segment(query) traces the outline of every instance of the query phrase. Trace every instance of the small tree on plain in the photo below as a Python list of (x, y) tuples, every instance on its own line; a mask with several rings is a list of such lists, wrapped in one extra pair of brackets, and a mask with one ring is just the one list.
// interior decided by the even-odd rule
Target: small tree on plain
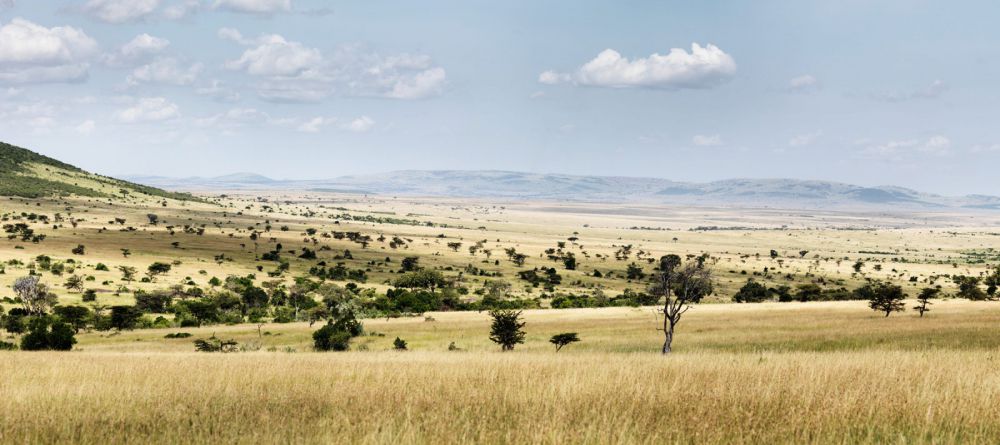
[(672, 351), (672, 343), (676, 327), (684, 313), (688, 311), (692, 305), (713, 292), (713, 277), (711, 271), (704, 266), (704, 261), (698, 261), (692, 262), (682, 267), (680, 257), (672, 254), (661, 257), (657, 281), (650, 289), (651, 295), (662, 296), (664, 300), (662, 311), (664, 318), (662, 328), (665, 337), (661, 353), (668, 354)]
[(63, 286), (68, 290), (74, 290), (81, 293), (84, 289), (84, 279), (77, 275), (72, 275), (68, 277)]
[(932, 304), (929, 300), (936, 299), (941, 292), (941, 288), (924, 288), (917, 297), (918, 304), (913, 309), (919, 312), (920, 317), (923, 317), (924, 313), (931, 310), (928, 306)]
[(886, 318), (893, 312), (901, 312), (905, 310), (905, 303), (904, 305), (905, 294), (901, 286), (883, 282), (877, 282), (872, 284), (866, 285), (871, 287), (869, 295), (869, 307), (877, 312), (884, 312)]
[(551, 337), (550, 343), (554, 344), (556, 348), (556, 352), (559, 352), (564, 346), (580, 341), (577, 333), (561, 333)]
[(490, 340), (500, 345), (503, 351), (510, 351), (514, 349), (515, 345), (524, 343), (525, 333), (523, 329), (526, 323), (521, 320), (521, 311), (509, 310), (493, 310), (488, 313), (493, 319), (491, 327)]

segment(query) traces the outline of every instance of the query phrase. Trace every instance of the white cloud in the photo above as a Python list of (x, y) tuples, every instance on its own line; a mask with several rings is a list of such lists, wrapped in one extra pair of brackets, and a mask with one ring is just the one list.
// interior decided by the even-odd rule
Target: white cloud
[[(323, 57), (318, 49), (307, 47), (298, 42), (288, 41), (279, 35), (267, 35), (260, 38), (256, 47), (245, 50), (240, 58), (226, 62), (226, 67), (232, 70), (244, 70), (251, 75), (275, 77), (291, 77), (298, 76), (309, 70), (315, 70), (323, 63)], [(220, 37), (224, 32), (220, 30)]]
[(222, 9), (235, 12), (258, 14), (269, 14), (292, 11), (292, 0), (216, 0), (213, 7), (217, 9)]
[(820, 84), (817, 78), (811, 75), (807, 74), (791, 78), (787, 88), (789, 92), (802, 93), (814, 92), (820, 89)]
[(315, 117), (301, 124), (297, 127), (297, 131), (309, 133), (317, 133), (324, 127), (335, 124), (338, 120), (336, 118), (328, 117)]
[(410, 76), (395, 76), (392, 90), (386, 93), (386, 97), (398, 99), (417, 99), (440, 94), (445, 83), (446, 75), (444, 68), (437, 67), (418, 72)]
[(539, 75), (538, 82), (543, 84), (552, 85), (564, 82), (572, 81), (572, 77), (568, 74), (554, 72), (554, 71), (549, 70), (543, 72)]
[(182, 86), (190, 85), (194, 83), (203, 69), (202, 65), (198, 63), (184, 67), (179, 60), (171, 57), (161, 57), (148, 64), (138, 67), (128, 76), (127, 81), (129, 85), (136, 85), (142, 83), (155, 83)]
[(156, 11), (160, 4), (160, 0), (89, 0), (83, 7), (83, 12), (95, 19), (109, 23), (122, 23), (140, 21), (150, 16)]
[(371, 118), (367, 116), (362, 116), (340, 124), (341, 120), (335, 117), (324, 117), (320, 116), (305, 121), (298, 124), (296, 128), (297, 131), (308, 133), (317, 133), (326, 127), (337, 125), (344, 130), (360, 133), (367, 132), (374, 128), (376, 122)]
[(798, 135), (792, 137), (788, 142), (789, 147), (794, 147), (807, 146), (813, 144), (816, 140), (822, 136), (822, 131), (816, 131), (816, 132)]
[(66, 82), (83, 80), (88, 76), (89, 60), (96, 52), (99, 45), (81, 30), (70, 27), (59, 27), (47, 28), (23, 19), (16, 18), (0, 28), (0, 81), (11, 83)]
[(79, 124), (73, 129), (78, 133), (86, 135), (94, 132), (96, 128), (96, 123), (92, 120), (87, 120)]
[(355, 45), (342, 46), (331, 52), (326, 53), (298, 42), (290, 41), (279, 35), (264, 35), (255, 39), (247, 39), (236, 29), (222, 28), (217, 32), (220, 38), (248, 46), (239, 58), (226, 62), (226, 67), (231, 70), (243, 71), (262, 80), (255, 85), (259, 98), (276, 102), (314, 102), (322, 100), (334, 93), (350, 96), (368, 96), (407, 100), (424, 98), (441, 94), (447, 82), (447, 75), (444, 69), (433, 65), (430, 56), (406, 53), (384, 56)]
[(876, 93), (870, 95), (871, 99), (888, 102), (900, 102), (923, 99), (934, 99), (939, 97), (945, 93), (950, 88), (947, 84), (940, 80), (935, 80), (927, 87), (911, 91), (900, 91)]
[(705, 147), (714, 146), (719, 146), (723, 145), (723, 142), (721, 136), (716, 134), (717, 135), (695, 135), (692, 139), (692, 143), (697, 146)]
[(224, 113), (217, 114), (209, 117), (196, 120), (196, 125), (207, 128), (216, 128), (228, 132), (243, 127), (251, 125), (260, 125), (269, 121), (270, 117), (265, 113), (253, 108), (233, 108)]
[(239, 92), (225, 85), (222, 81), (215, 79), (208, 86), (200, 87), (195, 90), (197, 94), (210, 97), (215, 100), (223, 102), (235, 102), (240, 100), (241, 96)]
[(367, 116), (362, 116), (357, 118), (346, 124), (344, 128), (351, 131), (356, 132), (366, 132), (372, 129), (375, 125), (375, 121)]
[(131, 106), (117, 112), (115, 117), (119, 122), (126, 123), (157, 122), (180, 117), (179, 107), (175, 104), (162, 97), (154, 97), (152, 98), (140, 98)]
[(133, 66), (154, 56), (165, 50), (170, 44), (169, 40), (153, 36), (144, 33), (137, 36), (127, 43), (123, 45), (116, 51), (103, 56), (103, 62), (109, 66), (116, 67)]
[(946, 156), (951, 154), (951, 142), (946, 136), (936, 135), (924, 140), (918, 139), (896, 140), (889, 141), (882, 144), (870, 145), (863, 150), (863, 154), (867, 155), (871, 157), (898, 160), (903, 159), (906, 155), (917, 154), (921, 153), (936, 156)]
[(622, 88), (636, 87), (670, 89), (698, 89), (715, 87), (731, 79), (736, 71), (736, 64), (732, 57), (717, 47), (710, 44), (703, 47), (694, 42), (690, 52), (680, 48), (673, 48), (666, 56), (655, 53), (648, 57), (629, 60), (613, 49), (605, 49), (597, 57), (583, 65), (572, 74), (564, 74), (551, 71), (543, 72), (539, 77), (539, 82), (549, 84), (564, 82), (568, 81), (578, 85), (601, 87)]
[(162, 12), (163, 17), (170, 20), (180, 20), (193, 15), (202, 9), (200, 0), (184, 0), (168, 6), (163, 9)]

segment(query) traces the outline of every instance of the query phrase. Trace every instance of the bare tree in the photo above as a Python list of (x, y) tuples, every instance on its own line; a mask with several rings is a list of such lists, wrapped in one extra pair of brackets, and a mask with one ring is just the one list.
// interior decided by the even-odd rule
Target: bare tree
[(710, 270), (704, 267), (704, 260), (693, 262), (681, 267), (681, 258), (676, 255), (666, 255), (660, 258), (660, 265), (656, 282), (650, 289), (651, 294), (664, 297), (662, 312), (664, 317), (662, 328), (665, 338), (661, 354), (670, 354), (676, 326), (681, 319), (682, 315), (690, 309), (691, 305), (698, 302), (713, 291), (712, 274)]
[(36, 315), (43, 315), (57, 302), (57, 298), (55, 294), (48, 292), (48, 287), (40, 282), (40, 277), (36, 275), (29, 275), (29, 276), (18, 278), (13, 285), (13, 289), (16, 295), (21, 299), (23, 307), (29, 314)]

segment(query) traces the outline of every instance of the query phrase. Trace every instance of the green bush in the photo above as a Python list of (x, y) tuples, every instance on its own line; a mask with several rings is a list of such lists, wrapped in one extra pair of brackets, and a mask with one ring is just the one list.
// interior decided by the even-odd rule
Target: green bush
[(344, 330), (339, 328), (333, 323), (330, 323), (313, 332), (314, 348), (320, 351), (345, 351), (349, 349), (349, 343), (352, 337), (350, 333)]
[(21, 340), (21, 349), (26, 351), (49, 350), (71, 350), (76, 341), (73, 328), (69, 325), (60, 321), (53, 322), (46, 316), (34, 317), (30, 320), (28, 333)]

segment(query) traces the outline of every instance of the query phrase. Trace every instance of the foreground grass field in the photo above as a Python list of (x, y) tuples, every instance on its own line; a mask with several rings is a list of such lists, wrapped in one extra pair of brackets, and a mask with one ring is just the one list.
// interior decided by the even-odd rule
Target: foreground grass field
[[(910, 313), (884, 319), (857, 302), (697, 306), (682, 323), (672, 357), (656, 354), (659, 337), (651, 309), (550, 310), (526, 312), (528, 341), (512, 353), (500, 353), (486, 338), (488, 322), (484, 313), (433, 313), (434, 319), (366, 320), (366, 330), (385, 335), (357, 338), (354, 352), (313, 354), (307, 347), (309, 328), (305, 324), (265, 325), (259, 337), (255, 324), (183, 330), (195, 335), (262, 341), (260, 351), (229, 354), (193, 353), (190, 339), (164, 341), (162, 336), (178, 329), (138, 331), (109, 336), (81, 334), (79, 351), (67, 353), (0, 353), (0, 403), (0, 443), (24, 443), (670, 443), (997, 443), (1000, 439), (1000, 362), (1000, 307), (993, 302), (940, 301), (924, 319)], [(578, 331), (583, 341), (556, 354), (546, 340), (552, 333)], [(386, 350), (397, 335), (410, 341), (411, 352)], [(446, 351), (452, 341), (463, 351)]]

